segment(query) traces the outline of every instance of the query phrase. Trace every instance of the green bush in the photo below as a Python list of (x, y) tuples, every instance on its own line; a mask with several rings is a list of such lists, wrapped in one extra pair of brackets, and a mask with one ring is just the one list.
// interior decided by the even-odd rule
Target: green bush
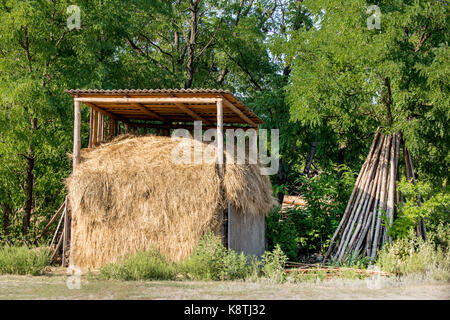
[(8, 246), (0, 248), (0, 274), (36, 275), (42, 274), (46, 268), (50, 265), (50, 261), (49, 250), (46, 248), (30, 248), (22, 246), (20, 247), (11, 247)]
[(299, 249), (298, 247), (300, 239), (298, 234), (294, 223), (291, 219), (292, 215), (297, 213), (295, 210), (290, 210), (288, 213), (287, 218), (284, 218), (280, 211), (281, 207), (277, 207), (272, 210), (269, 214), (266, 219), (266, 235), (268, 242), (268, 249), (273, 250), (278, 244), (282, 251), (287, 255), (289, 259), (293, 260), (297, 260), (298, 256)]
[(273, 250), (277, 244), (282, 248), (290, 260), (298, 261), (301, 254), (323, 253), (327, 248), (331, 238), (340, 221), (342, 215), (344, 211), (355, 181), (355, 174), (348, 168), (342, 166), (337, 168), (340, 173), (339, 179), (337, 172), (324, 172), (317, 176), (310, 179), (303, 176), (299, 177), (296, 182), (296, 192), (302, 195), (308, 206), (303, 207), (296, 207), (289, 209), (282, 215), (279, 208), (272, 211), (268, 216), (266, 222), (266, 234), (268, 241), (269, 250)]
[(263, 254), (262, 259), (262, 275), (268, 279), (272, 280), (272, 281), (280, 283), (285, 281), (286, 277), (285, 269), (286, 263), (288, 258), (281, 249), (280, 245), (276, 245), (273, 251), (267, 251)]
[(211, 233), (207, 233), (199, 242), (194, 250), (192, 255), (182, 263), (180, 268), (184, 276), (188, 278), (200, 280), (228, 280), (245, 279), (255, 275), (257, 267), (254, 257), (246, 257), (243, 253), (239, 254), (232, 250), (227, 250), (223, 244), (221, 238)]
[(425, 241), (412, 235), (408, 237), (396, 240), (391, 244), (385, 245), (378, 255), (376, 265), (385, 271), (400, 275), (420, 275), (437, 280), (450, 280), (450, 251), (443, 251), (441, 247), (435, 245), (430, 241)]
[[(450, 223), (450, 194), (445, 187), (433, 190), (431, 184), (425, 182), (417, 181), (415, 185), (403, 178), (399, 184), (399, 190), (405, 198), (405, 202), (398, 207), (398, 217), (394, 220), (392, 228), (389, 230), (389, 234), (395, 239), (403, 238), (407, 237), (410, 232), (421, 219), (425, 219), (428, 232), (435, 235), (435, 240), (446, 247), (449, 242), (445, 243), (446, 236), (441, 230), (443, 227), (448, 230), (448, 226)], [(444, 239), (439, 237), (444, 235)]]
[(164, 257), (160, 253), (157, 249), (144, 252), (139, 252), (134, 255), (124, 259), (117, 263), (106, 264), (100, 271), (101, 277), (108, 279), (113, 279), (129, 281), (130, 280), (175, 280), (177, 273), (177, 269), (175, 264), (169, 261)]
[(238, 253), (232, 250), (227, 250), (224, 246), (220, 237), (208, 232), (198, 243), (191, 256), (181, 262), (177, 263), (170, 262), (162, 256), (158, 250), (153, 250), (144, 252), (140, 252), (118, 262), (105, 265), (100, 271), (100, 277), (106, 279), (129, 280), (174, 280), (179, 275), (186, 279), (203, 280), (256, 280), (262, 276), (276, 282), (281, 282), (285, 280), (285, 272), (284, 270), (287, 258), (278, 244), (272, 252), (266, 251), (262, 257), (261, 261), (254, 256), (247, 256), (243, 253)]

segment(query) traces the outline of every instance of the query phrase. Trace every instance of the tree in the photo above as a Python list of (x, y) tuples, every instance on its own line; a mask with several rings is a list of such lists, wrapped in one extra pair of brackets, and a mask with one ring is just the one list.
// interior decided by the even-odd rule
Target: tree
[(448, 6), (440, 1), (384, 1), (378, 3), (381, 14), (381, 29), (369, 28), (367, 22), (373, 12), (367, 13), (367, 9), (372, 3), (360, 0), (338, 1), (306, 1), (302, 3), (315, 17), (315, 26), (307, 32), (294, 32), (288, 42), (289, 56), (293, 66), (288, 90), (292, 119), (311, 126), (320, 126), (326, 124), (340, 134), (339, 142), (346, 152), (354, 147), (355, 141), (369, 136), (379, 125), (391, 132), (401, 130), (421, 172), (437, 179), (448, 175), (449, 161), (448, 153), (449, 141), (445, 128), (450, 115), (448, 78), (449, 72), (448, 26)]

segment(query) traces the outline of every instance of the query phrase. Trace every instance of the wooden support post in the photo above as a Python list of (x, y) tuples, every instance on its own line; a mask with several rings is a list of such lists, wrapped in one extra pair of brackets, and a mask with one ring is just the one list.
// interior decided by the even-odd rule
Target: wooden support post
[[(78, 166), (81, 162), (81, 106), (79, 101), (75, 100), (74, 103), (74, 134), (73, 157), (73, 173), (75, 173)], [(70, 223), (70, 219), (68, 209), (68, 202), (67, 197), (65, 201), (64, 218), (64, 222), (63, 245), (63, 250), (62, 265), (66, 267), (66, 253), (68, 249), (69, 245)]]
[(92, 144), (93, 130), (93, 110), (94, 109), (90, 108), (90, 116), (89, 133), (89, 139), (88, 148), (92, 148)]
[(94, 113), (93, 128), (93, 133), (92, 146), (95, 147), (97, 146), (98, 142), (98, 118), (99, 112), (94, 110), (93, 113)]
[(223, 101), (224, 100), (220, 99), (217, 102), (217, 151), (218, 153), (217, 158), (217, 162), (219, 166), (219, 170), (221, 171), (221, 174), (223, 174), (224, 162), (224, 155), (223, 134)]
[[(224, 148), (223, 125), (223, 99), (218, 99), (216, 105), (217, 103), (217, 133), (216, 131), (217, 161), (218, 173), (220, 182), (219, 185), (221, 197), (223, 202), (224, 192), (223, 181), (225, 172), (224, 159)], [(223, 243), (226, 248), (229, 248), (228, 229), (228, 206), (226, 205), (223, 209), (222, 233), (223, 239)]]
[(69, 244), (70, 224), (70, 219), (68, 210), (67, 205), (67, 198), (65, 202), (64, 217), (63, 240), (62, 264), (63, 268), (64, 267), (68, 265), (66, 257), (69, 248)]
[(76, 168), (81, 162), (81, 111), (80, 102), (76, 101), (74, 103), (74, 134), (73, 155), (73, 172), (75, 172)]
[(117, 120), (113, 119), (113, 137), (117, 136), (119, 132), (119, 124)]

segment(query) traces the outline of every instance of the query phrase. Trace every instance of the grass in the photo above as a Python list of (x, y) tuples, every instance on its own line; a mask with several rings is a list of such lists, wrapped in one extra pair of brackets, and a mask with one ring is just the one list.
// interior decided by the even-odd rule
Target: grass
[(376, 264), (382, 270), (402, 276), (417, 275), (431, 279), (449, 281), (450, 279), (450, 250), (438, 246), (436, 247), (432, 242), (419, 239), (412, 239), (404, 238), (396, 241), (390, 245), (386, 245), (380, 252)]
[(278, 246), (273, 252), (266, 252), (260, 261), (256, 257), (239, 254), (232, 250), (228, 250), (223, 246), (221, 238), (209, 233), (201, 239), (190, 257), (178, 263), (168, 261), (157, 249), (141, 252), (115, 263), (108, 264), (100, 269), (100, 277), (105, 279), (130, 280), (169, 280), (182, 279), (187, 280), (220, 281), (243, 280), (254, 281), (261, 277), (267, 278), (275, 282), (283, 282), (285, 278), (284, 273), (284, 265), (287, 258)]
[(22, 246), (18, 247), (0, 247), (0, 274), (35, 275), (41, 275), (50, 264), (49, 250), (46, 248), (30, 248)]
[(150, 250), (152, 251), (141, 252), (122, 260), (117, 263), (106, 264), (100, 271), (100, 276), (105, 279), (130, 280), (174, 280), (177, 275), (177, 268), (175, 264), (169, 261), (161, 255), (159, 251), (155, 250)]

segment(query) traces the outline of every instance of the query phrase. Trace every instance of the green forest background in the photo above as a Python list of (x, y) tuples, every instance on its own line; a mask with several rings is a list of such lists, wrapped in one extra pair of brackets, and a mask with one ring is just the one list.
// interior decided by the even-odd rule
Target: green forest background
[[(443, 229), (448, 236), (449, 205), (448, 180), (450, 163), (448, 125), (450, 112), (449, 85), (450, 66), (449, 35), (449, 5), (447, 1), (277, 0), (236, 0), (224, 1), (202, 0), (39, 0), (0, 0), (0, 236), (3, 242), (34, 242), (65, 198), (64, 181), (71, 172), (71, 162), (68, 156), (73, 146), (73, 101), (63, 90), (74, 88), (221, 88), (231, 90), (265, 122), (263, 128), (280, 130), (280, 170), (272, 179), (274, 194), (281, 199), (283, 194), (302, 194), (311, 205), (308, 209), (294, 211), (287, 220), (276, 210), (268, 218), (269, 246), (279, 243), (290, 259), (298, 259), (299, 255), (323, 252), (343, 212), (357, 174), (367, 155), (375, 131), (380, 126), (385, 133), (401, 131), (411, 153), (419, 184), (413, 188), (404, 183), (402, 191), (413, 200), (420, 196), (428, 206), (420, 209), (411, 204), (398, 212), (403, 218), (396, 228), (399, 236), (404, 235), (419, 217), (427, 217), (431, 233)], [(81, 29), (68, 30), (68, 6), (73, 4), (81, 9)], [(372, 13), (366, 9), (375, 3), (380, 9), (380, 28), (368, 28)], [(83, 109), (82, 142), (87, 147), (89, 115), (87, 109)]]

